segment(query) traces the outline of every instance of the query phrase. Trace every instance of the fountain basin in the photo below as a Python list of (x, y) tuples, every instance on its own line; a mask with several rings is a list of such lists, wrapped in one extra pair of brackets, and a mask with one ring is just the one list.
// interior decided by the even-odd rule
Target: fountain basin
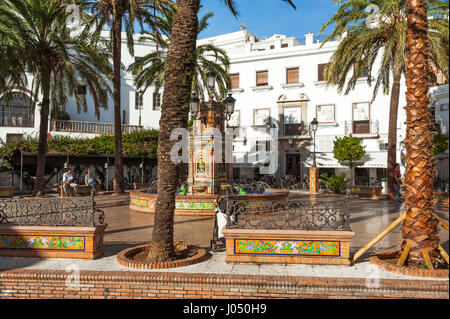
[[(177, 195), (175, 202), (175, 214), (182, 215), (215, 215), (214, 209), (218, 196), (216, 195)], [(155, 207), (157, 194), (147, 193), (145, 188), (141, 190), (134, 190), (130, 191), (130, 204), (129, 208), (134, 211), (146, 213), (155, 213)], [(246, 200), (250, 202), (272, 202), (274, 203), (282, 200), (286, 200), (289, 194), (289, 191), (274, 189), (267, 189), (266, 193), (260, 194), (233, 195), (229, 198), (239, 198), (239, 200)]]

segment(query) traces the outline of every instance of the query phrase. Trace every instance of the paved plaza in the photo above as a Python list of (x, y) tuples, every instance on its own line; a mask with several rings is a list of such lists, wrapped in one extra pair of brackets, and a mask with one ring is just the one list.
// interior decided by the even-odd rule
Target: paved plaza
[[(393, 248), (398, 247), (401, 237), (399, 226), (386, 236), (367, 253), (360, 258), (354, 266), (296, 265), (243, 264), (225, 263), (225, 251), (213, 253), (207, 261), (189, 266), (170, 269), (152, 270), (140, 270), (123, 267), (116, 262), (116, 255), (124, 249), (141, 244), (150, 243), (153, 229), (153, 215), (131, 211), (128, 207), (128, 193), (118, 197), (114, 197), (110, 195), (100, 195), (96, 197), (97, 206), (105, 211), (105, 220), (108, 226), (105, 232), (104, 243), (105, 255), (96, 260), (56, 259), (12, 257), (0, 257), (0, 269), (37, 269), (64, 270), (70, 266), (77, 265), (80, 270), (117, 271), (155, 271), (186, 273), (249, 274), (258, 275), (305, 276), (360, 278), (410, 279), (419, 277), (414, 277), (391, 273), (380, 270), (368, 262), (369, 255), (376, 250)], [(378, 200), (355, 197), (350, 197), (350, 218), (351, 228), (355, 235), (351, 242), (351, 250), (352, 254), (361, 247), (372, 239), (398, 217), (403, 213), (403, 207), (389, 200)], [(213, 233), (214, 219), (209, 216), (183, 216), (175, 215), (174, 241), (182, 240), (187, 244), (192, 244), (209, 249)], [(440, 232), (441, 243), (445, 250), (449, 251), (449, 233), (441, 227)], [(290, 198), (297, 200), (301, 199), (309, 200), (309, 193), (297, 191), (290, 194)], [(320, 195), (317, 200), (345, 200), (344, 196), (328, 195)], [(435, 212), (448, 223), (449, 218), (448, 209), (439, 208)]]

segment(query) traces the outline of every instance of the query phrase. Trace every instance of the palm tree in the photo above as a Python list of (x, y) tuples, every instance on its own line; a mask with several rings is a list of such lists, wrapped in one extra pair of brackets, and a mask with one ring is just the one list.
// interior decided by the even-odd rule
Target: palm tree
[(406, 78), (407, 92), (406, 121), (407, 127), (405, 143), (406, 150), (405, 195), (405, 201), (406, 217), (402, 225), (403, 248), (409, 243), (411, 247), (408, 259), (408, 264), (422, 265), (424, 260), (423, 251), (427, 251), (436, 267), (437, 265), (438, 249), (439, 241), (437, 225), (433, 217), (434, 181), (432, 146), (432, 134), (431, 130), (434, 126), (431, 111), (429, 107), (429, 78), (428, 80), (430, 50), (432, 46), (428, 35), (427, 0), (408, 0), (406, 9), (407, 15), (407, 28), (405, 49), (406, 63)]
[(42, 99), (40, 114), (39, 141), (35, 190), (39, 196), (44, 192), (45, 159), (47, 148), (48, 118), (50, 105), (65, 105), (68, 97), (74, 96), (78, 109), (82, 108), (86, 110), (86, 97), (78, 91), (79, 86), (86, 85), (94, 101), (96, 112), (102, 107), (107, 107), (108, 93), (111, 93), (108, 83), (112, 70), (108, 58), (107, 44), (99, 42), (94, 45), (88, 34), (82, 35), (72, 35), (66, 23), (69, 15), (66, 11), (66, 3), (62, 0), (5, 0), (1, 5), (2, 17), (17, 35), (20, 45), (15, 47), (11, 53), (19, 59), (21, 65), (25, 67), (32, 73), (37, 87), (41, 89)]
[[(167, 52), (164, 79), (164, 85), (163, 102), (161, 108), (160, 131), (158, 141), (158, 170), (157, 195), (152, 244), (147, 260), (151, 262), (172, 260), (176, 258), (175, 250), (173, 242), (173, 234), (175, 199), (180, 165), (172, 162), (170, 158), (170, 151), (175, 142), (170, 140), (170, 135), (173, 129), (182, 127), (187, 121), (187, 114), (182, 110), (188, 106), (190, 98), (196, 58), (195, 54), (198, 31), (198, 20), (197, 16), (200, 5), (200, 0), (177, 0), (178, 8), (174, 15), (171, 33), (171, 40)], [(234, 15), (238, 14), (235, 2), (231, 0), (222, 0)], [(292, 5), (292, 1), (286, 0)]]
[[(170, 41), (170, 32), (172, 27), (173, 15), (173, 10), (170, 14), (160, 19), (161, 34), (165, 35), (165, 38), (160, 37), (158, 41), (155, 40), (155, 34), (145, 32), (146, 36), (141, 38), (141, 40), (151, 40), (152, 42), (159, 43), (159, 47), (164, 50), (163, 52), (156, 51), (139, 58), (127, 68), (129, 72), (130, 70), (135, 77), (135, 84), (137, 89), (146, 89), (154, 84), (156, 92), (164, 85), (164, 75), (166, 64), (166, 55), (164, 51), (167, 51)], [(211, 44), (198, 45), (195, 53), (196, 59), (194, 69), (194, 74), (191, 91), (194, 91), (204, 98), (204, 89), (206, 86), (206, 74), (209, 70), (213, 70), (217, 73), (218, 94), (214, 92), (219, 100), (225, 98), (230, 86), (229, 74), (230, 61), (225, 51)], [(207, 20), (214, 15), (208, 12), (199, 22), (199, 33), (208, 26)]]
[[(407, 25), (405, 8), (406, 0), (390, 0), (386, 1), (378, 0), (335, 0), (337, 4), (342, 4), (335, 15), (322, 27), (320, 34), (329, 26), (334, 23), (335, 25), (333, 32), (325, 39), (322, 45), (333, 38), (343, 37), (325, 70), (325, 77), (329, 84), (337, 85), (338, 91), (347, 94), (354, 89), (359, 77), (367, 70), (367, 84), (372, 85), (372, 70), (376, 77), (373, 93), (372, 102), (376, 97), (381, 86), (384, 94), (391, 92), (388, 137), (388, 158), (387, 163), (389, 196), (393, 198), (394, 191), (393, 186), (394, 178), (393, 174), (396, 161), (397, 127), (397, 121), (400, 92), (400, 82), (405, 69), (405, 41)], [(433, 1), (436, 10), (435, 17), (430, 24), (427, 33), (431, 43), (430, 58), (448, 79), (448, 61), (449, 57), (448, 46), (449, 33), (448, 28), (448, 20), (442, 14), (448, 7), (448, 1)], [(377, 25), (368, 24), (371, 13), (367, 9), (374, 6), (379, 8)], [(373, 70), (374, 66), (378, 64), (378, 58), (380, 62), (379, 69)]]
[(110, 36), (112, 40), (112, 56), (114, 73), (113, 84), (114, 118), (115, 151), (114, 162), (114, 194), (124, 193), (123, 161), (122, 150), (122, 130), (121, 107), (121, 69), (122, 71), (121, 54), (122, 29), (125, 29), (127, 45), (130, 54), (134, 56), (134, 32), (136, 23), (144, 30), (144, 23), (151, 24), (153, 20), (150, 12), (152, 9), (159, 10), (163, 7), (174, 5), (172, 1), (168, 0), (70, 0), (80, 6), (82, 19), (86, 23), (85, 32), (89, 32), (94, 29), (94, 34), (100, 38), (101, 31), (107, 26), (111, 26), (110, 32)]

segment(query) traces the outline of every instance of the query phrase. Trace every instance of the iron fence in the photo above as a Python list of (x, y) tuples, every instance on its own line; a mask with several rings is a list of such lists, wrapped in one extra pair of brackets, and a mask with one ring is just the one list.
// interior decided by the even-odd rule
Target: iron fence
[(381, 181), (381, 179), (376, 178), (378, 177), (360, 176), (356, 176), (355, 179), (355, 185), (358, 186), (363, 186), (380, 187), (382, 186)]
[(103, 211), (95, 207), (95, 202), (93, 196), (87, 198), (64, 198), (59, 197), (49, 198), (26, 198), (0, 199), (0, 224), (32, 225), (47, 226), (96, 226), (100, 224), (104, 224), (105, 215)]
[(435, 190), (441, 192), (449, 192), (449, 178), (445, 178), (438, 177), (435, 181)]
[(341, 201), (324, 201), (320, 202), (300, 201), (250, 201), (235, 199), (225, 196), (217, 201), (216, 211), (226, 214), (227, 222), (227, 228), (232, 229), (272, 229), (295, 230), (334, 230), (351, 231), (349, 219), (349, 197)]

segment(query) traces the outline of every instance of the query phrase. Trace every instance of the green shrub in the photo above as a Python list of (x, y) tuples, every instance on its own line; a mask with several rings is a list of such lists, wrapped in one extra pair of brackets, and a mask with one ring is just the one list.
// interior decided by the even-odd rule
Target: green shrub
[(334, 193), (341, 194), (345, 193), (345, 192), (347, 188), (347, 180), (344, 173), (337, 176), (334, 174), (329, 177), (325, 175), (320, 175), (320, 177), (326, 185), (330, 191)]

